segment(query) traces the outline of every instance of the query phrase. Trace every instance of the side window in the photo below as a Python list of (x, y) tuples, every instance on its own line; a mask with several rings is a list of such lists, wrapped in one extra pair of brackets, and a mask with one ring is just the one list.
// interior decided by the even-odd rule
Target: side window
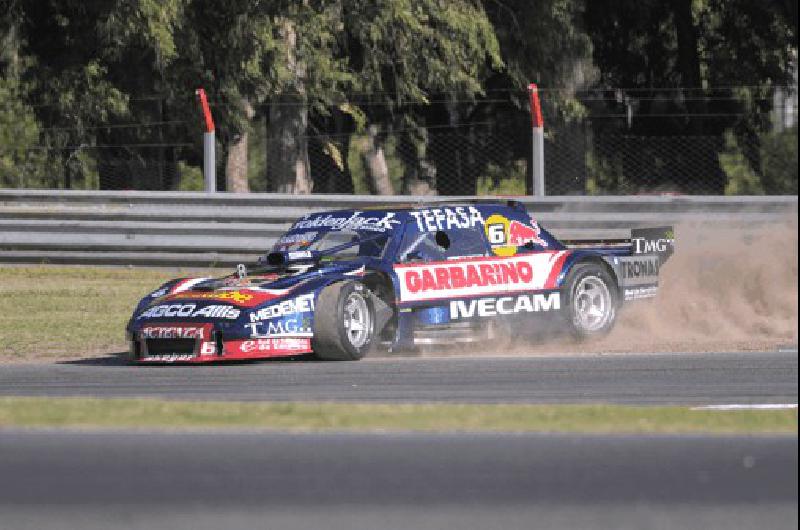
[(363, 239), (361, 243), (358, 247), (358, 255), (361, 256), (379, 258), (383, 255), (389, 235), (383, 235), (376, 237), (373, 235), (366, 235)]
[[(419, 232), (415, 230), (407, 230), (402, 241), (398, 258), (398, 262), (418, 261), (442, 261), (459, 257), (484, 256), (489, 255), (482, 228), (476, 228), (467, 229), (457, 229), (435, 232)], [(442, 239), (448, 240), (445, 246), (440, 244)], [(439, 235), (440, 242), (437, 242), (437, 232)]]
[(447, 253), (447, 257), (461, 257), (484, 256), (488, 256), (488, 250), (483, 232), (482, 227), (453, 230), (448, 233), (451, 241), (451, 245)]

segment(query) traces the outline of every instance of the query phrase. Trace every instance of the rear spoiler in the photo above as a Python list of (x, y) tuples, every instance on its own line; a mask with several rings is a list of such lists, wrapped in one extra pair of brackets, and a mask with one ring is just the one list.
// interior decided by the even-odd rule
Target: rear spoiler
[(674, 230), (672, 226), (661, 226), (663, 227), (631, 229), (631, 255), (655, 255), (659, 256), (661, 264), (665, 263), (674, 253), (675, 243)]
[(632, 229), (629, 244), (630, 254), (609, 256), (604, 257), (607, 263), (613, 268), (618, 279), (623, 300), (628, 301), (655, 297), (658, 290), (660, 267), (674, 254), (674, 230), (670, 225), (661, 227)]
[(659, 256), (661, 265), (673, 255), (675, 243), (673, 226), (663, 226), (661, 227), (632, 229), (630, 238), (616, 238), (612, 237), (599, 239), (561, 239), (560, 241), (570, 249), (625, 249), (630, 248), (631, 255), (654, 255)]

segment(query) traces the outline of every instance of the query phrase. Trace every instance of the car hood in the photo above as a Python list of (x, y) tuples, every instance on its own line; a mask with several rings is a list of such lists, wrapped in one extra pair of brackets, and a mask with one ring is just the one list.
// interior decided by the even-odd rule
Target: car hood
[(296, 266), (274, 271), (260, 272), (242, 277), (235, 275), (219, 278), (208, 279), (192, 284), (190, 288), (168, 294), (160, 299), (159, 303), (178, 301), (209, 302), (219, 302), (245, 308), (252, 308), (286, 296), (313, 288), (328, 279), (333, 279), (343, 276), (357, 276), (364, 272), (364, 263), (348, 261), (301, 267)]

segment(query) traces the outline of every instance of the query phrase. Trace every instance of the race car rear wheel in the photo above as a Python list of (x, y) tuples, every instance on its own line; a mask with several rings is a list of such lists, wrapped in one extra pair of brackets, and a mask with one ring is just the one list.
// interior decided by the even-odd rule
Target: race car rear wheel
[(563, 293), (563, 297), (565, 301), (565, 316), (573, 334), (580, 338), (605, 335), (612, 329), (616, 320), (618, 304), (618, 293), (616, 285), (612, 276), (606, 268), (596, 263), (583, 263), (575, 266), (568, 276)]
[(371, 299), (365, 286), (359, 282), (349, 281), (333, 284), (323, 289), (318, 298), (315, 309), (313, 349), (317, 357), (324, 360), (359, 360), (370, 350), (374, 337), (375, 316)]

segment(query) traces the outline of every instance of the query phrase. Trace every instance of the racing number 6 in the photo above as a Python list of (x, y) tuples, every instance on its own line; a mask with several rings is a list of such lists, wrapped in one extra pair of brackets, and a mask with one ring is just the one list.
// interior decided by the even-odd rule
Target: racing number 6
[(505, 243), (506, 240), (505, 225), (506, 224), (500, 223), (489, 224), (487, 232), (489, 243), (493, 245), (497, 245)]

